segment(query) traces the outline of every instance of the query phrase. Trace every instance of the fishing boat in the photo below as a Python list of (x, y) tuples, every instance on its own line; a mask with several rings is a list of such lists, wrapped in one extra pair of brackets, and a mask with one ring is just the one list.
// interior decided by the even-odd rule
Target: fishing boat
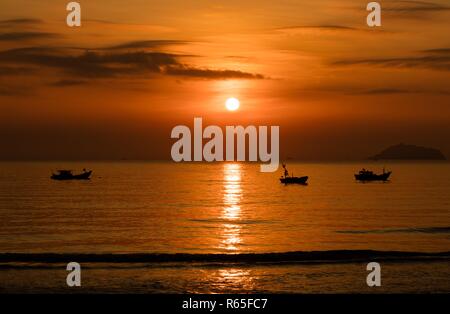
[(59, 181), (66, 180), (89, 180), (92, 173), (92, 171), (87, 171), (83, 168), (83, 173), (79, 174), (74, 174), (73, 175), (72, 170), (57, 170), (57, 171), (56, 175), (55, 173), (52, 174), (51, 179), (56, 180), (61, 180)]
[(280, 182), (284, 184), (306, 184), (309, 177), (307, 176), (303, 176), (305, 177), (282, 177), (280, 178)]
[(364, 169), (363, 169), (357, 174), (355, 174), (355, 179), (359, 181), (387, 181), (392, 173), (391, 171), (386, 172), (384, 168), (382, 174), (375, 174), (374, 172)]
[(309, 178), (308, 176), (298, 177), (293, 176), (293, 174), (290, 176), (285, 164), (283, 164), (284, 174), (284, 176), (280, 177), (280, 182), (284, 184), (301, 184), (306, 185)]

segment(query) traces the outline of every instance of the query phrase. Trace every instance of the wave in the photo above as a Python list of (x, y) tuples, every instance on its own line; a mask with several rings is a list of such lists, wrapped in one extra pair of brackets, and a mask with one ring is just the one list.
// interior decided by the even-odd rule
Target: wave
[(396, 233), (420, 233), (433, 234), (450, 233), (450, 226), (445, 226), (447, 227), (430, 227), (408, 228), (389, 229), (361, 230), (346, 230), (336, 231), (337, 233), (360, 234), (371, 234)]
[(265, 264), (270, 264), (289, 263), (293, 264), (302, 263), (347, 263), (356, 262), (379, 261), (411, 262), (416, 261), (450, 261), (450, 251), (433, 253), (415, 252), (386, 251), (364, 250), (332, 250), (330, 251), (305, 251), (270, 253), (251, 253), (229, 254), (198, 254), (176, 253), (172, 254), (146, 253), (114, 254), (65, 253), (0, 253), (0, 263), (66, 263), (75, 261), (79, 263), (153, 263), (157, 264), (178, 263), (189, 263), (226, 264), (252, 264), (256, 263)]

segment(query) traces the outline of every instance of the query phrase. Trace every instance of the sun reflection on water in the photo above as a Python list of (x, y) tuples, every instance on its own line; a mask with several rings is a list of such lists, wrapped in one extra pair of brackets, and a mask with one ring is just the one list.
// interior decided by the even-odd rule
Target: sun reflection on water
[(239, 246), (243, 242), (240, 236), (241, 230), (241, 226), (237, 223), (241, 218), (241, 207), (240, 205), (242, 196), (241, 181), (241, 164), (224, 164), (224, 189), (223, 202), (224, 204), (221, 217), (224, 221), (222, 235), (222, 240), (219, 247), (228, 251), (237, 251)]
[(246, 291), (250, 292), (253, 291), (255, 284), (255, 279), (252, 275), (250, 271), (238, 268), (228, 268), (226, 269), (220, 269), (217, 274), (215, 280), (214, 286), (222, 292), (239, 292)]

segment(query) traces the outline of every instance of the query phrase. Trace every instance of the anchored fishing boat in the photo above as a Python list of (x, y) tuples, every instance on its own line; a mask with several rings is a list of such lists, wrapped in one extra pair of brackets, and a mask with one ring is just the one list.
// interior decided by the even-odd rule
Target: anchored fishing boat
[(383, 173), (381, 174), (375, 174), (374, 172), (364, 169), (363, 169), (357, 174), (355, 174), (355, 179), (359, 181), (387, 181), (389, 178), (392, 172), (391, 171), (387, 172), (383, 168)]
[(305, 177), (282, 177), (280, 178), (280, 182), (284, 184), (306, 184), (309, 177), (307, 176), (303, 176)]
[(59, 181), (66, 180), (89, 180), (92, 173), (92, 171), (87, 171), (83, 168), (83, 173), (79, 174), (74, 174), (73, 175), (72, 170), (57, 170), (56, 174), (52, 173), (51, 179), (56, 180), (61, 180)]
[(284, 184), (301, 184), (306, 185), (309, 178), (308, 176), (298, 177), (293, 176), (293, 174), (290, 176), (285, 164), (283, 164), (284, 174), (284, 176), (280, 177), (280, 182)]

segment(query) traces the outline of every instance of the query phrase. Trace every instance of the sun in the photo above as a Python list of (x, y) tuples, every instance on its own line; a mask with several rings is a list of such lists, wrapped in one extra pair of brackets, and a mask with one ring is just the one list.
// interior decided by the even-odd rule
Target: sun
[(232, 111), (236, 111), (240, 106), (240, 101), (236, 98), (228, 98), (226, 101), (225, 105), (227, 109), (227, 110)]

